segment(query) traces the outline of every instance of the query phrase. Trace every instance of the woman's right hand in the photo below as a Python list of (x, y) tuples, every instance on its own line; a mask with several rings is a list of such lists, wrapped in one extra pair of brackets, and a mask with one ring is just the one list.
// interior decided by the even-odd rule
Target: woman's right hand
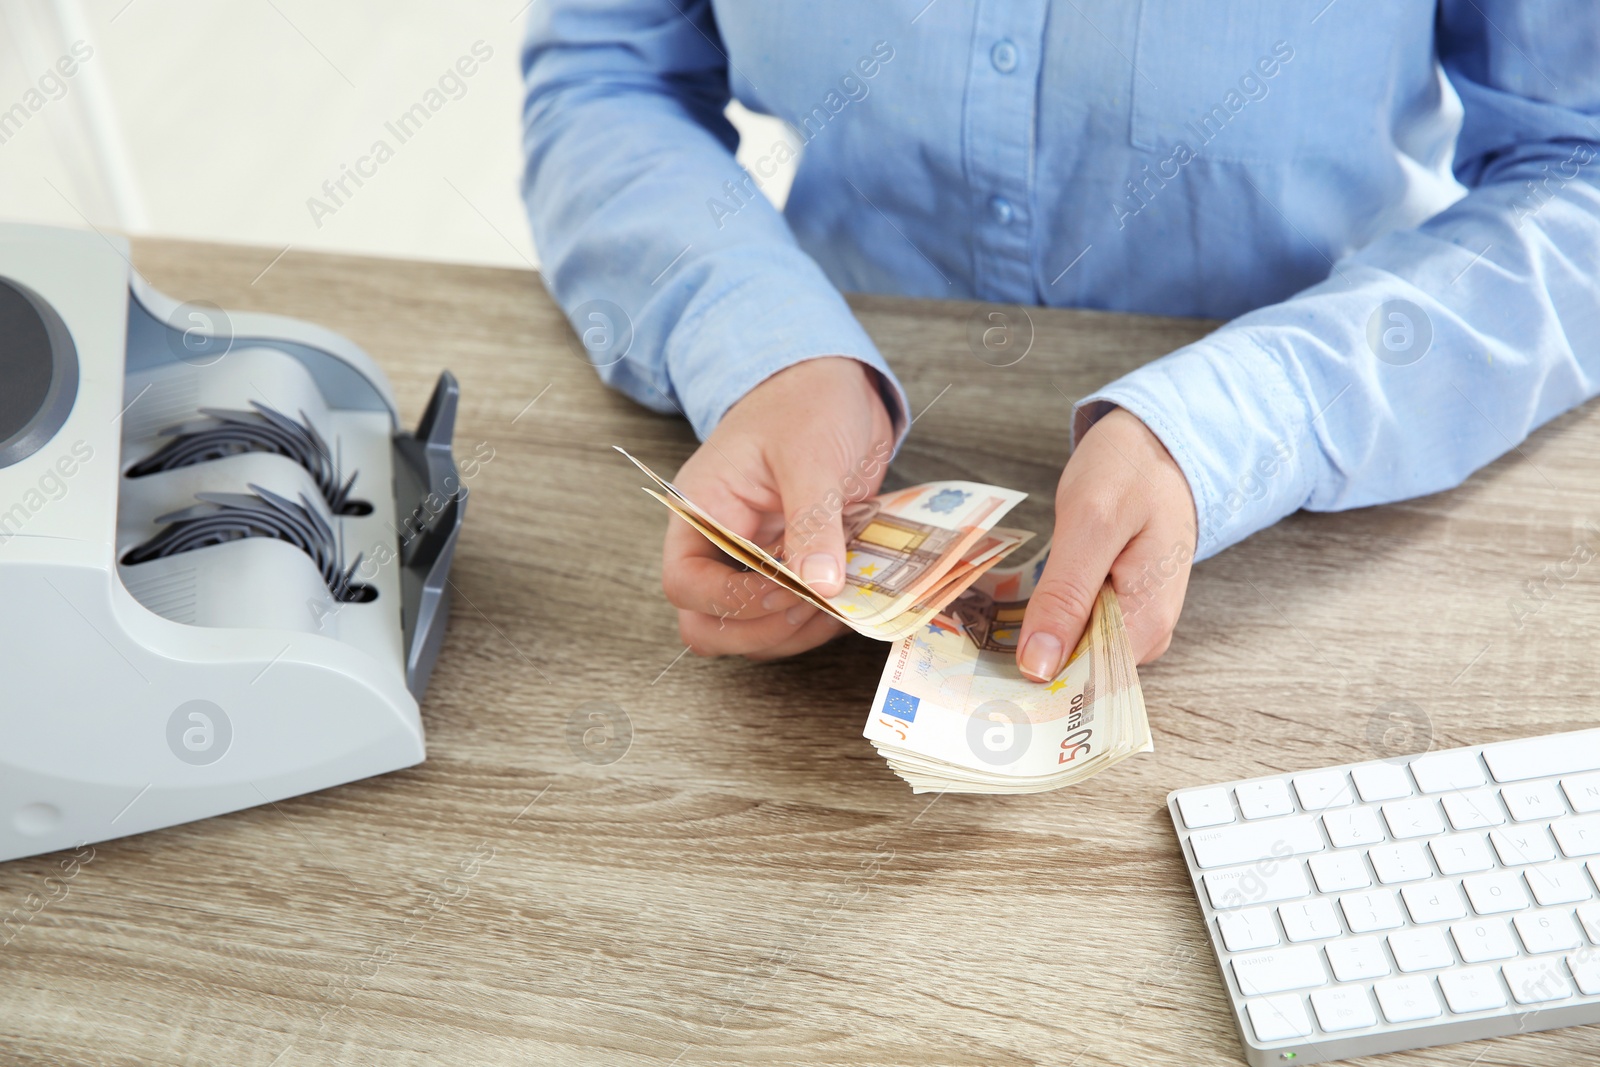
[[(841, 515), (845, 504), (875, 495), (893, 450), (894, 429), (879, 388), (877, 372), (848, 357), (822, 357), (795, 364), (769, 377), (734, 405), (676, 475), (673, 483), (690, 499), (733, 531), (767, 548), (781, 543), (783, 560), (818, 592), (832, 596), (844, 588), (845, 542)], [(736, 568), (720, 550), (680, 519), (672, 517), (664, 542), (663, 585), (668, 600), (679, 609), (680, 636), (699, 655), (739, 654), (756, 660), (803, 653), (841, 633), (845, 626), (758, 573)]]

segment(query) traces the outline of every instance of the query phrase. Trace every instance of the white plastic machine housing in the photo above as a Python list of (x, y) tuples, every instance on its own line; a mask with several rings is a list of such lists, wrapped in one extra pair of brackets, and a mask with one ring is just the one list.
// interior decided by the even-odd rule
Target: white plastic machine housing
[[(93, 233), (0, 225), (0, 293), (10, 310), (31, 304), (39, 321), (0, 314), (0, 860), (53, 851), (224, 813), (417, 764), (426, 754), (418, 707), (447, 619), (447, 573), (466, 503), (449, 451), (457, 388), (445, 373), (416, 435), (400, 431), (389, 385), (370, 357), (345, 338), (294, 319), (183, 306), (150, 288), (131, 268), (126, 242)], [(362, 553), (360, 600), (337, 599), (312, 558), (294, 544), (264, 536), (243, 537), (131, 565), (125, 557), (164, 528), (159, 519), (195, 504), (197, 493), (248, 493), (254, 485), (317, 508), (349, 560)], [(131, 478), (128, 470), (208, 409), (250, 410), (253, 401), (310, 423), (328, 444), (363, 510), (329, 511), (309, 471), (287, 456), (256, 450)], [(41, 331), (51, 336), (53, 372), (16, 346)]]

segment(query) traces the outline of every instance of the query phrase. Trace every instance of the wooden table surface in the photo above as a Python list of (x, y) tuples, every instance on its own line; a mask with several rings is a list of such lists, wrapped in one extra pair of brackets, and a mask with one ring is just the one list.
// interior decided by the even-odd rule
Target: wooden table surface
[[(1371, 724), (1410, 704), (1437, 748), (1584, 727), (1595, 721), (1600, 564), (1566, 567), (1596, 517), (1600, 408), (1563, 417), (1456, 491), (1387, 508), (1293, 518), (1198, 567), (1170, 654), (1141, 672), (1156, 749), (1070, 790), (1030, 797), (914, 796), (860, 735), (886, 646), (854, 637), (775, 666), (684, 656), (658, 581), (664, 515), (610, 445), (621, 443), (661, 471), (674, 470), (696, 444), (683, 420), (649, 413), (603, 387), (570, 347), (565, 323), (532, 273), (404, 262), (141, 240), (134, 260), (153, 285), (178, 298), (305, 317), (352, 337), (390, 373), (406, 421), (414, 421), (441, 366), (462, 382), (456, 453), (493, 449), (476, 478), (452, 578), (460, 592), (423, 711), (430, 755), (416, 768), (219, 818), (99, 845), (58, 898), (0, 947), (0, 1060), (6, 1063), (365, 1064), (829, 1064), (1016, 1065), (1239, 1064), (1240, 1045), (1163, 801), (1172, 788), (1374, 757)], [(974, 305), (867, 298), (853, 302), (923, 413), (893, 472), (908, 481), (964, 476), (1033, 492), (1016, 524), (1047, 531), (1051, 490), (1066, 455), (1069, 400), (1207, 331), (1207, 322), (1031, 309), (1035, 341), (1022, 362), (1002, 369), (975, 359), (967, 338)], [(1382, 1064), (1566, 1065), (1600, 1057), (1600, 1029), (1589, 1026), (1392, 1056)], [(0, 864), (0, 915), (41, 889), (59, 855)], [(1518, 623), (1510, 603), (1555, 571), (1541, 610)], [(609, 714), (613, 741), (597, 753), (577, 737)]]

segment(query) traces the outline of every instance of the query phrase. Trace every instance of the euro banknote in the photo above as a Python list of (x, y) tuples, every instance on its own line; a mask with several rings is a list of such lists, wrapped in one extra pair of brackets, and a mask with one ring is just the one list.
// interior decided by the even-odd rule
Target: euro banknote
[(1027, 602), (1045, 560), (1043, 555), (1023, 566), (990, 571), (918, 631), (893, 646), (863, 733), (915, 792), (1027, 793), (1054, 789), (1083, 780), (1133, 754), (1153, 749), (1143, 698), (1117, 597), (1108, 583), (1099, 594), (1086, 630), (1060, 674), (1047, 684), (1027, 680), (1016, 667), (1016, 644)]
[(1027, 495), (1010, 489), (964, 481), (933, 482), (842, 505), (838, 517), (846, 537), (845, 586), (839, 593), (824, 597), (787, 565), (778, 546), (764, 547), (724, 525), (638, 459), (617, 448), (656, 484), (644, 490), (737, 562), (766, 576), (860, 633), (883, 640), (897, 640), (920, 629), (988, 571), (1033, 537), (1033, 533), (997, 526), (1000, 519)]

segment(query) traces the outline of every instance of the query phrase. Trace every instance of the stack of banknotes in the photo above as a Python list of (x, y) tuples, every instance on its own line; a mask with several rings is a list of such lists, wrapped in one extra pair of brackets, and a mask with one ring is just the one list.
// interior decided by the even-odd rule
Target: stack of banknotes
[(864, 734), (915, 792), (1027, 793), (1050, 790), (1080, 781), (1133, 754), (1153, 749), (1143, 698), (1118, 600), (1109, 584), (1103, 587), (1083, 636), (1060, 674), (1048, 684), (1024, 679), (1016, 665), (1016, 641), (1033, 583), (1043, 569), (1043, 555), (1019, 567), (990, 570), (921, 631), (896, 642), (881, 678)]
[(1025, 793), (1054, 789), (1082, 780), (1129, 756), (1153, 748), (1135, 665), (1117, 598), (1108, 585), (1101, 591), (1085, 633), (1060, 674), (1048, 684), (1024, 679), (1016, 665), (1016, 642), (1029, 596), (1044, 566), (1045, 553), (1009, 567), (1000, 565), (1034, 535), (997, 524), (1026, 494), (962, 480), (928, 483), (843, 505), (842, 516), (847, 541), (845, 588), (833, 596), (822, 596), (785, 565), (779, 555), (731, 531), (632, 456), (623, 451), (656, 485), (645, 490), (737, 562), (777, 583), (864, 635), (894, 642), (863, 734), (915, 792)]

